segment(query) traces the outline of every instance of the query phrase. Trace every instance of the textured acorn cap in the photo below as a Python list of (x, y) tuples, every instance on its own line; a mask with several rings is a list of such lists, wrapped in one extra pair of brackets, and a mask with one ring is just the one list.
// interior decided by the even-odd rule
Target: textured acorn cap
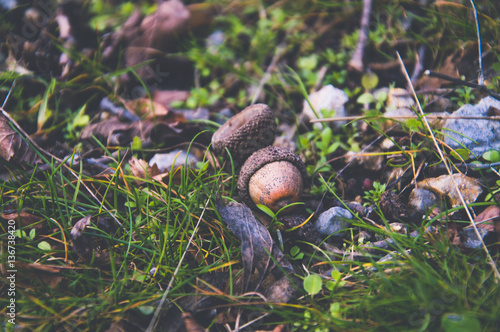
[(267, 105), (263, 104), (256, 104), (247, 107), (242, 111), (230, 119), (216, 131), (212, 137), (212, 148), (216, 154), (227, 158), (226, 147), (229, 151), (234, 161), (240, 164), (254, 152), (264, 147), (273, 143), (275, 136), (276, 128), (275, 115)]
[[(266, 165), (274, 162), (287, 161), (297, 168), (300, 173), (302, 182), (300, 184), (301, 188), (307, 176), (306, 168), (299, 156), (292, 151), (286, 148), (274, 146), (269, 146), (257, 151), (248, 158), (242, 167), (239, 175), (238, 186), (238, 191), (241, 198), (250, 208), (255, 208), (256, 206), (251, 197), (249, 187), (251, 177), (260, 169)], [(300, 197), (300, 192), (298, 196)]]

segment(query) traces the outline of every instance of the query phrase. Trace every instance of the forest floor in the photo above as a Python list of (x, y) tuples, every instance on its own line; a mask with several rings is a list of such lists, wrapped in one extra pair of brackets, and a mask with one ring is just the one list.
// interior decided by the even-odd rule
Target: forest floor
[[(356, 1), (166, 1), (0, 0), (0, 175), (1, 207), (0, 313), (5, 331), (446, 331), (496, 331), (500, 322), (499, 253), (500, 223), (500, 6), (488, 0)], [(280, 209), (248, 200), (241, 183), (256, 159), (249, 155), (267, 144), (296, 161), (294, 176), (285, 176), (285, 167), (279, 166), (280, 181), (299, 181), (291, 207)], [(236, 149), (217, 147), (219, 137), (259, 118), (255, 109), (271, 109), (269, 128), (246, 133)], [(242, 110), (256, 104), (240, 122)]]

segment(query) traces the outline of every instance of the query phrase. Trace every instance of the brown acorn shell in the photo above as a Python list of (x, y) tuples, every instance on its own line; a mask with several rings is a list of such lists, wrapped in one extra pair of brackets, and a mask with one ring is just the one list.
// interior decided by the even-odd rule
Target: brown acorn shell
[(276, 127), (275, 116), (271, 109), (266, 104), (255, 104), (245, 108), (244, 110), (234, 116), (230, 119), (216, 131), (212, 137), (212, 148), (217, 155), (222, 156), (226, 159), (228, 158), (226, 148), (228, 149), (234, 162), (240, 165), (254, 152), (264, 147), (273, 143), (277, 129)]
[(238, 191), (242, 201), (252, 208), (256, 208), (256, 205), (250, 196), (249, 187), (250, 180), (253, 175), (265, 165), (280, 161), (286, 161), (298, 169), (302, 178), (302, 182), (298, 184), (298, 198), (300, 198), (303, 185), (307, 176), (306, 168), (300, 157), (290, 150), (286, 148), (274, 146), (268, 146), (253, 153), (245, 162), (241, 169), (238, 182)]

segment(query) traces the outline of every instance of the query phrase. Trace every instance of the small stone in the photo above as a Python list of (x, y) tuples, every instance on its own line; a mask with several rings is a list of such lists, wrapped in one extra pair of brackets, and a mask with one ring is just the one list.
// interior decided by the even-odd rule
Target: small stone
[[(346, 93), (342, 90), (334, 87), (334, 86), (330, 84), (323, 87), (319, 90), (310, 94), (308, 99), (319, 117), (323, 118), (322, 110), (330, 111), (335, 110), (334, 117), (345, 117), (346, 114), (344, 105), (349, 99)], [(304, 100), (302, 114), (308, 119), (317, 119), (317, 118), (307, 100)], [(339, 127), (346, 122), (335, 122), (333, 125)], [(321, 123), (315, 123), (314, 126), (320, 130), (322, 127)]]
[[(454, 118), (445, 120), (442, 127), (445, 131), (444, 143), (452, 149), (463, 149), (464, 146), (471, 151), (473, 155), (479, 158), (485, 152), (491, 149), (500, 149), (500, 122), (496, 121), (477, 119), (458, 119)], [(459, 109), (450, 115), (454, 117), (485, 117), (489, 116), (490, 108), (500, 109), (500, 101), (490, 97), (485, 97), (477, 105), (473, 106), (468, 104), (463, 106)]]
[(477, 179), (471, 178), (459, 173), (449, 175), (445, 175), (435, 178), (429, 178), (417, 183), (417, 186), (423, 189), (427, 189), (432, 191), (443, 198), (447, 198), (453, 207), (462, 205), (459, 193), (456, 191), (455, 181), (463, 197), (466, 204), (469, 204), (474, 202), (482, 192), (481, 185)]
[(316, 226), (319, 233), (323, 236), (329, 236), (333, 234), (333, 236), (340, 237), (345, 233), (342, 231), (350, 225), (347, 221), (353, 219), (353, 215), (347, 210), (343, 208), (339, 207), (333, 207), (326, 211), (321, 214), (316, 222)]
[(409, 206), (414, 212), (419, 213), (425, 215), (430, 208), (439, 204), (439, 200), (437, 196), (431, 191), (426, 189), (418, 188), (414, 188), (409, 197)]
[[(478, 249), (482, 247), (482, 244), (475, 231), (473, 227), (468, 227), (460, 232), (460, 237), (463, 247), (470, 249)], [(498, 234), (494, 232), (491, 232), (483, 228), (478, 228), (478, 231), (483, 241), (487, 245), (494, 243), (498, 238)]]

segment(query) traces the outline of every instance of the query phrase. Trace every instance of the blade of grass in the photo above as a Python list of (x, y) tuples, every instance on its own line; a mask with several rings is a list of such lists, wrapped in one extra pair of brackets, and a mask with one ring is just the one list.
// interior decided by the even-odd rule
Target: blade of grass
[(160, 302), (148, 327), (145, 332), (151, 332), (155, 327), (160, 314), (162, 308), (166, 300), (168, 294), (173, 285), (174, 280), (176, 277), (184, 260), (185, 256), (188, 251), (189, 247), (195, 236), (204, 214), (210, 201), (210, 196), (206, 201), (205, 205), (190, 238), (184, 251), (174, 272), (170, 281), (160, 301)]

